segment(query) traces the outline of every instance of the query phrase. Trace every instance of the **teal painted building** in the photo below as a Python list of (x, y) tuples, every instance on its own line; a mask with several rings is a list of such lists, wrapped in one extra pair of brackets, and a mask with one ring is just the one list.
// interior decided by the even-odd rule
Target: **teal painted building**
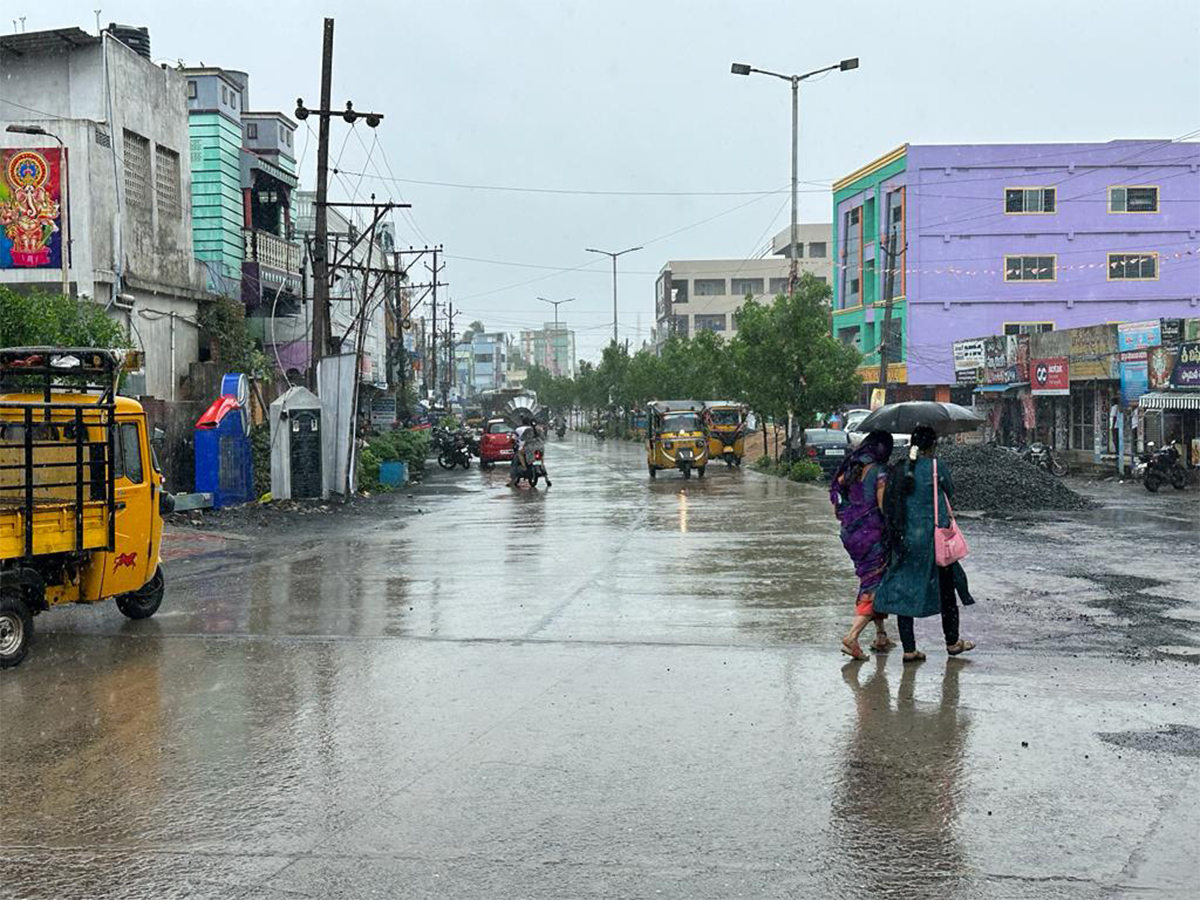
[[(859, 350), (865, 358), (861, 370), (865, 385), (879, 382), (880, 348), (886, 326), (890, 330), (889, 383), (904, 383), (907, 379), (907, 306), (904, 256), (906, 245), (906, 211), (904, 177), (907, 166), (907, 146), (903, 146), (834, 183), (833, 243), (835, 250), (833, 289), (833, 327), (835, 337)], [(891, 308), (890, 324), (885, 325), (888, 304)]]
[(239, 296), (245, 252), (241, 158), (244, 140), (241, 116), (244, 105), (245, 74), (213, 69), (185, 69), (189, 114), (190, 158), (192, 178), (193, 244), (195, 256), (208, 268), (208, 289), (227, 296)]

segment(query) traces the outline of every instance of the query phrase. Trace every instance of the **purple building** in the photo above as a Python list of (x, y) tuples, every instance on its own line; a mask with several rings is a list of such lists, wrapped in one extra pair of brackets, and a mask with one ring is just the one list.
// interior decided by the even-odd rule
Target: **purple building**
[(1039, 332), (1103, 323), (1197, 316), (1200, 306), (1200, 144), (1155, 139), (1095, 144), (905, 145), (834, 183), (834, 335), (864, 352), (863, 378), (866, 385), (879, 384), (879, 346), (887, 329), (888, 384), (914, 386), (896, 391), (898, 397), (931, 395), (930, 387), (955, 384), (953, 341), (985, 335)]

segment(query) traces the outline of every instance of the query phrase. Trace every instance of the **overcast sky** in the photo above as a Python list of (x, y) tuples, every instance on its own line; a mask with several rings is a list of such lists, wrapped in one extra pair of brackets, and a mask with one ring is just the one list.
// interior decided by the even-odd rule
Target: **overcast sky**
[[(154, 59), (248, 70), (252, 106), (292, 113), (296, 96), (317, 105), (323, 15), (336, 17), (333, 99), (387, 115), (378, 132), (334, 122), (331, 157), (346, 174), (332, 183), (336, 198), (406, 199), (414, 209), (395, 223), (401, 244), (443, 243), (450, 296), (470, 319), (513, 332), (551, 318), (552, 310), (535, 298), (579, 298), (562, 308), (562, 317), (579, 330), (580, 357), (595, 357), (612, 332), (610, 262), (583, 252), (586, 246), (615, 250), (642, 243), (646, 248), (620, 260), (620, 337), (649, 337), (655, 274), (669, 258), (754, 257), (787, 222), (787, 193), (736, 194), (784, 190), (790, 178), (790, 98), (786, 82), (728, 74), (732, 60), (782, 72), (802, 72), (857, 55), (861, 69), (832, 75), (801, 89), (800, 179), (826, 184), (901, 143), (1100, 141), (1118, 138), (1173, 138), (1200, 128), (1200, 3), (1195, 0), (912, 0), (908, 3), (798, 0), (586, 0), (408, 0), (404, 2), (138, 2), (6, 0), (4, 20), (24, 14), (26, 31), (74, 25), (94, 32), (96, 19), (149, 26)], [(696, 192), (693, 196), (608, 195), (481, 190), (382, 180), (378, 174), (399, 179), (582, 192)], [(802, 184), (801, 221), (829, 221), (831, 201), (828, 189)], [(308, 147), (303, 126), (297, 144), (306, 188), (313, 186), (316, 124)]]

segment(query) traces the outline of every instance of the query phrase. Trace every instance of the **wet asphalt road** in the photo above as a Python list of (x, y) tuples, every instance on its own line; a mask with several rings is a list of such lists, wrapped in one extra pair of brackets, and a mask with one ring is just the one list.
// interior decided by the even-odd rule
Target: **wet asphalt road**
[(503, 472), (434, 473), (427, 485), (380, 506), (380, 519), (313, 517), (304, 527), (236, 536), (177, 529), (167, 536), (168, 598), (154, 620), (126, 622), (111, 604), (39, 616), (39, 641), (26, 664), (0, 675), (0, 898), (263, 898), (876, 897), (997, 898), (1194, 897), (1200, 866), (1197, 552), (1200, 536), (1196, 491), (1154, 497), (1125, 485), (1087, 488), (1107, 504), (1100, 511), (1012, 520), (963, 518), (977, 605), (963, 612), (963, 633), (981, 645), (969, 659), (947, 660), (933, 619), (917, 624), (927, 663), (903, 667), (898, 653), (849, 664), (836, 648), (850, 616), (855, 583), (822, 490), (722, 468), (689, 483), (667, 473), (650, 483), (637, 447), (570, 435), (547, 455), (555, 487), (537, 492), (505, 490)]

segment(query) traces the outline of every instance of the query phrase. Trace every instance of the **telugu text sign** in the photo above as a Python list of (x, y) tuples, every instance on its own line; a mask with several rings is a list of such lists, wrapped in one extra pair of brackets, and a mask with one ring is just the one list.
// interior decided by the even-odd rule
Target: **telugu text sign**
[(1034, 358), (1030, 361), (1031, 379), (1031, 393), (1036, 396), (1064, 396), (1070, 394), (1069, 362), (1067, 357)]
[(1147, 349), (1158, 346), (1162, 343), (1162, 331), (1160, 319), (1146, 321), (1118, 324), (1118, 349), (1122, 352), (1127, 352)]

